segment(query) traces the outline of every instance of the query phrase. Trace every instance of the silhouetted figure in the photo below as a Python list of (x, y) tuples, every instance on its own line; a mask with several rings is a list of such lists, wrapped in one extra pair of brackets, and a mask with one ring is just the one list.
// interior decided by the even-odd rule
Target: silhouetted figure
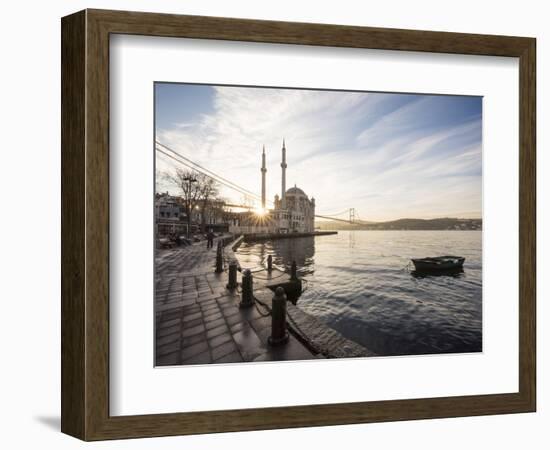
[(209, 229), (207, 235), (207, 249), (213, 248), (214, 234), (212, 230), (212, 229)]

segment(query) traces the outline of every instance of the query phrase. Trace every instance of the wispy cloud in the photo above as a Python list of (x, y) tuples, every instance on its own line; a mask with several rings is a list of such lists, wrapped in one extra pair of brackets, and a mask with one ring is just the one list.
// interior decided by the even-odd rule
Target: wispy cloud
[[(185, 90), (210, 89), (208, 113), (198, 113), (191, 120), (178, 118), (176, 110), (170, 125), (157, 127), (157, 140), (213, 171), (254, 192), (260, 192), (260, 158), (262, 146), (267, 146), (267, 191), (270, 198), (280, 191), (280, 148), (284, 136), (287, 146), (287, 186), (297, 183), (308, 195), (316, 197), (319, 213), (354, 207), (363, 219), (382, 220), (404, 217), (426, 217), (481, 212), (481, 99), (475, 98), (322, 91), (173, 85), (185, 99)], [(157, 156), (157, 167), (161, 170), (174, 170), (165, 157)], [(241, 195), (227, 189), (222, 194), (238, 201)]]

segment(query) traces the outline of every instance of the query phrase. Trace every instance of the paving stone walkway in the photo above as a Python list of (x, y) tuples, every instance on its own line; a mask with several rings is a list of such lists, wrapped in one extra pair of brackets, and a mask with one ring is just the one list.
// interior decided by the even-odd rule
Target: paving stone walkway
[(265, 317), (261, 308), (252, 307), (245, 309), (239, 309), (240, 295), (238, 291), (231, 291), (226, 288), (227, 280), (227, 273), (214, 274), (217, 241), (212, 249), (206, 250), (206, 243), (197, 243), (191, 246), (156, 251), (155, 325), (156, 341), (156, 351), (155, 360), (157, 366), (260, 361), (300, 360), (317, 358), (300, 342), (291, 335), (288, 344), (278, 347), (271, 347), (266, 343), (271, 331), (271, 317)]

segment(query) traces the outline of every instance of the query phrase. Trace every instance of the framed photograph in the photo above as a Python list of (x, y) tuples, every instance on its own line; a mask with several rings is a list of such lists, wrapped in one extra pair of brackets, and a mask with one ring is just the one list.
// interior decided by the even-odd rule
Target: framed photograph
[(528, 38), (98, 10), (87, 10), (62, 18), (62, 431), (85, 440), (112, 439), (526, 412), (536, 409), (535, 257), (536, 207), (535, 38)]

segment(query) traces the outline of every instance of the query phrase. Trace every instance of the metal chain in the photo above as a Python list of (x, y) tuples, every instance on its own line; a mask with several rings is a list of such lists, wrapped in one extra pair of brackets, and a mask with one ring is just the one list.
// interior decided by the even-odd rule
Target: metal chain
[[(271, 308), (266, 304), (259, 300), (255, 297), (253, 296), (254, 301), (254, 305), (258, 313), (263, 317), (267, 317), (272, 315)], [(258, 303), (259, 304), (264, 307), (267, 311), (267, 313), (262, 313), (258, 307)]]
[(255, 275), (255, 279), (256, 278), (263, 280), (273, 280), (281, 277), (288, 274), (284, 273), (281, 273), (280, 275), (273, 277), (261, 277), (257, 275)]
[[(291, 324), (291, 327), (287, 324), (287, 328), (291, 328), (303, 341), (305, 341), (308, 347), (319, 354), (324, 354), (323, 351), (316, 346), (299, 327), (294, 319), (286, 309), (286, 316)], [(266, 304), (253, 296), (255, 309), (261, 317), (268, 317), (272, 315), (271, 308)], [(257, 275), (253, 277), (266, 280), (279, 278), (287, 274), (284, 272), (277, 276), (272, 278), (264, 278)], [(308, 290), (308, 280), (303, 279), (301, 280), (306, 282), (306, 289), (302, 290), (301, 295)], [(259, 309), (258, 304), (265, 308), (267, 312), (263, 312)], [(240, 294), (242, 293), (242, 289), (237, 285), (236, 291)], [(251, 273), (257, 273), (268, 270), (263, 268)], [(224, 253), (223, 263), (227, 263), (228, 259)], [(224, 272), (228, 270), (227, 268), (228, 264), (224, 264)]]

